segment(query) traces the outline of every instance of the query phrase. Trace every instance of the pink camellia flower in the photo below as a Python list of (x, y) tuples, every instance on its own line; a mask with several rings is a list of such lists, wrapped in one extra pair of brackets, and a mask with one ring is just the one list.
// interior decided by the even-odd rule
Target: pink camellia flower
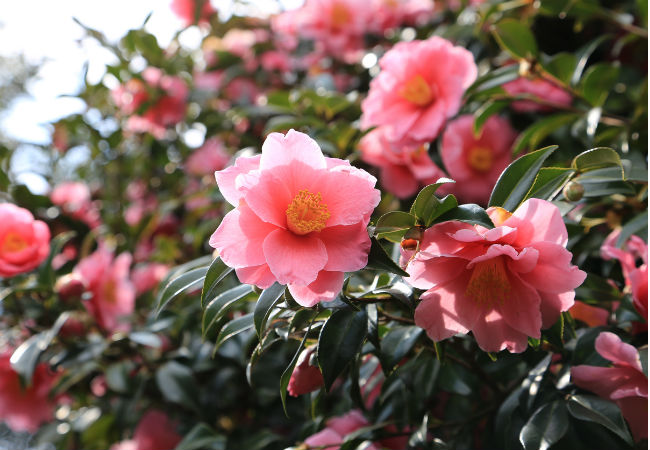
[(134, 268), (131, 276), (133, 284), (135, 288), (136, 295), (140, 295), (144, 293), (155, 289), (158, 285), (167, 275), (170, 269), (169, 265), (160, 263), (150, 263), (148, 264), (142, 264)]
[(403, 25), (417, 25), (432, 17), (434, 9), (434, 2), (431, 0), (372, 0), (371, 5), (373, 13), (373, 23), (372, 27), (373, 31), (381, 33), (387, 30)]
[[(326, 428), (307, 438), (304, 443), (311, 447), (324, 447), (323, 450), (338, 450), (344, 442), (347, 435), (364, 427), (369, 426), (369, 422), (365, 418), (360, 410), (352, 410), (344, 415), (329, 419), (326, 423)], [(366, 450), (378, 450), (378, 448), (372, 443)]]
[(223, 142), (215, 137), (209, 139), (198, 149), (193, 151), (186, 161), (185, 165), (185, 169), (189, 174), (201, 176), (214, 173), (215, 171), (223, 169), (229, 161), (230, 156), (225, 149)]
[(454, 179), (457, 183), (444, 186), (443, 191), (447, 190), (457, 196), (461, 202), (487, 204), (493, 188), (500, 175), (512, 160), (511, 151), (512, 145), (516, 137), (516, 133), (507, 120), (497, 116), (490, 117), (484, 124), (479, 137), (473, 134), (474, 115), (463, 115), (449, 123), (443, 134), (441, 148), (441, 157), (450, 178)]
[(456, 114), (460, 108), (464, 92), (473, 83), (477, 76), (477, 67), (470, 52), (442, 38), (435, 36), (423, 41), (399, 42), (380, 59), (381, 72), (371, 83), (367, 98), (362, 103), (361, 127), (387, 126), (386, 138), (394, 144), (407, 145), (418, 145), (436, 138), (446, 120)]
[(168, 417), (164, 412), (153, 409), (145, 413), (138, 424), (133, 435), (133, 439), (120, 442), (111, 446), (109, 450), (171, 450), (175, 448), (183, 437), (175, 431), (177, 424)]
[(50, 249), (50, 232), (48, 226), (40, 220), (35, 220), (30, 211), (10, 203), (0, 203), (0, 277), (10, 277), (30, 271), (38, 266), (48, 256)]
[(0, 354), (0, 421), (4, 421), (11, 429), (17, 432), (24, 431), (35, 433), (41, 424), (53, 420), (56, 401), (50, 397), (50, 391), (58, 376), (44, 363), (38, 364), (34, 371), (30, 386), (25, 388), (21, 383), (18, 375), (10, 365), (10, 353)]
[[(529, 79), (521, 77), (517, 79), (504, 84), (502, 87), (509, 95), (514, 96), (522, 94), (528, 94), (538, 98), (546, 103), (554, 104), (561, 108), (570, 106), (572, 102), (572, 98), (570, 94), (561, 88), (547, 80), (541, 79)], [(511, 108), (518, 112), (545, 112), (552, 111), (554, 107), (548, 104), (541, 104), (532, 100), (518, 100), (511, 103)]]
[(101, 220), (99, 211), (91, 201), (91, 194), (90, 190), (86, 184), (81, 182), (63, 182), (55, 187), (49, 196), (52, 203), (60, 207), (64, 213), (80, 221), (85, 223), (91, 228), (95, 228), (101, 224)]
[(590, 305), (580, 301), (576, 300), (574, 304), (569, 311), (572, 317), (577, 320), (584, 322), (590, 327), (606, 326), (609, 318), (609, 312), (602, 308)]
[(215, 173), (217, 183), (224, 198), (237, 208), (227, 214), (210, 239), (210, 245), (216, 249), (225, 263), (235, 268), (240, 281), (266, 288), (276, 282), (287, 284), (296, 301), (305, 306), (312, 306), (321, 301), (329, 301), (335, 298), (341, 288), (345, 272), (359, 270), (367, 264), (370, 242), (366, 229), (371, 214), (380, 199), (380, 192), (373, 188), (377, 180), (364, 171), (350, 166), (348, 161), (324, 157), (317, 143), (305, 134), (291, 130), (287, 134), (271, 133), (262, 146), (262, 154), (252, 157), (241, 157), (236, 160), (235, 165)]
[[(133, 132), (148, 132), (158, 139), (163, 137), (167, 128), (181, 122), (185, 116), (188, 93), (188, 89), (184, 81), (178, 77), (166, 75), (158, 68), (148, 67), (141, 73), (143, 81), (135, 77), (111, 92), (113, 100), (122, 113), (130, 116), (125, 126), (126, 130)], [(150, 103), (141, 115), (135, 114), (146, 103)], [(159, 94), (152, 98), (148, 92), (152, 90), (158, 90)]]
[[(608, 235), (601, 247), (601, 255), (603, 259), (608, 260), (613, 258), (619, 260), (625, 280), (626, 289), (632, 294), (633, 304), (638, 313), (646, 320), (645, 324), (636, 323), (635, 331), (640, 332), (647, 330), (648, 309), (648, 246), (639, 236), (633, 235), (624, 243), (623, 248), (617, 248), (616, 243), (620, 235), (621, 230), (617, 229)], [(636, 259), (641, 259), (642, 263), (638, 268), (636, 265)]]
[(183, 22), (186, 27), (197, 23), (201, 24), (208, 23), (215, 11), (210, 2), (210, 0), (173, 0), (170, 6), (172, 10)]
[(105, 245), (101, 245), (94, 253), (81, 260), (74, 269), (73, 272), (79, 275), (86, 285), (91, 298), (83, 302), (89, 313), (93, 316), (100, 327), (110, 332), (121, 331), (127, 331), (131, 326), (122, 320), (133, 312), (135, 304), (135, 289), (129, 278), (129, 269), (132, 259), (130, 254), (124, 252), (115, 259), (113, 253)]
[(526, 350), (528, 337), (540, 338), (540, 329), (550, 327), (557, 319), (560, 313), (569, 309), (574, 303), (574, 289), (584, 281), (586, 274), (571, 263), (571, 253), (565, 249), (568, 239), (567, 230), (557, 206), (541, 199), (528, 199), (512, 213), (500, 208), (489, 208), (488, 213), (496, 228), (490, 229), (457, 221), (443, 222), (424, 231), (419, 250), (408, 263), (406, 270), (410, 274), (409, 283), (418, 288), (427, 289), (415, 311), (415, 323), (424, 329), (432, 340), (439, 341), (457, 334), (472, 331), (479, 346), (485, 351), (496, 352), (507, 348), (512, 353)]
[(632, 345), (625, 343), (616, 335), (610, 332), (603, 332), (596, 338), (595, 345), (596, 351), (604, 358), (612, 362), (613, 367), (599, 367), (583, 365), (576, 366), (571, 369), (571, 377), (574, 384), (579, 387), (594, 392), (599, 396), (616, 402), (629, 425), (636, 441), (648, 437), (648, 380), (643, 371), (638, 352)]
[(288, 383), (288, 391), (289, 395), (296, 397), (303, 394), (311, 392), (320, 388), (324, 383), (324, 381), (318, 365), (312, 365), (310, 360), (315, 356), (316, 347), (312, 346), (303, 350)]
[(361, 159), (367, 163), (380, 168), (380, 177), (382, 185), (385, 189), (399, 198), (408, 198), (417, 192), (419, 188), (434, 183), (440, 178), (447, 176), (431, 159), (424, 144), (417, 147), (401, 147), (393, 145), (385, 138), (385, 127), (379, 127), (365, 135), (360, 141)]

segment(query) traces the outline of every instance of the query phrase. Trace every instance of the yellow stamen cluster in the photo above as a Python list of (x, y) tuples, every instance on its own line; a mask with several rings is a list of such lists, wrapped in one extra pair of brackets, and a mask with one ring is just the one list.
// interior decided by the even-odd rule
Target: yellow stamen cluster
[(415, 75), (402, 87), (399, 93), (406, 100), (418, 106), (423, 107), (428, 105), (436, 99), (431, 87), (421, 75)]
[(28, 245), (24, 239), (19, 233), (11, 232), (6, 235), (2, 244), (2, 253), (12, 253), (17, 252), (27, 247)]
[(491, 305), (497, 302), (502, 304), (506, 299), (511, 289), (504, 264), (503, 257), (497, 257), (489, 260), (480, 262), (475, 265), (469, 282), (465, 292), (466, 296), (471, 298), (478, 303), (483, 304)]
[(327, 205), (322, 202), (322, 197), (320, 192), (314, 194), (307, 190), (301, 190), (293, 199), (286, 209), (287, 225), (288, 229), (299, 235), (304, 235), (316, 231), (320, 231), (325, 227), (326, 223), (330, 216)]
[(351, 16), (350, 12), (346, 6), (340, 2), (336, 2), (332, 7), (331, 12), (331, 16), (332, 24), (336, 27), (342, 27), (348, 24), (350, 20)]
[(492, 167), (493, 163), (493, 153), (490, 149), (482, 147), (476, 147), (471, 149), (467, 157), (468, 164), (475, 170), (481, 172), (485, 172), (489, 171)]

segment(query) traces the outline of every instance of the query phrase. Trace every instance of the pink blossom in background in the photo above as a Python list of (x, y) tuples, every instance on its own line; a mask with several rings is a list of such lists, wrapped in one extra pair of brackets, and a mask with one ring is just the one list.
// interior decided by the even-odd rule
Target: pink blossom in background
[[(352, 410), (344, 415), (329, 419), (326, 423), (326, 428), (313, 435), (309, 436), (304, 442), (307, 446), (320, 448), (324, 446), (323, 450), (338, 450), (344, 442), (347, 435), (359, 429), (370, 425), (363, 415), (360, 410)], [(372, 444), (365, 450), (378, 450), (378, 447)]]
[(596, 351), (604, 358), (612, 362), (613, 367), (599, 367), (583, 365), (574, 366), (571, 370), (571, 378), (574, 384), (580, 388), (594, 392), (599, 396), (613, 401), (617, 404), (630, 427), (635, 440), (639, 440), (648, 437), (648, 380), (643, 371), (638, 351), (635, 347), (622, 341), (617, 335), (610, 332), (601, 332), (595, 342)]
[(198, 72), (194, 73), (193, 78), (194, 87), (201, 90), (210, 91), (216, 91), (221, 88), (222, 82), (224, 78), (224, 74), (223, 71), (210, 71), (208, 72)]
[[(561, 88), (547, 80), (541, 79), (529, 79), (521, 77), (517, 79), (504, 84), (502, 87), (509, 95), (514, 96), (521, 94), (529, 94), (542, 100), (556, 105), (561, 108), (570, 106), (572, 102), (572, 96)], [(531, 100), (518, 100), (511, 103), (512, 109), (518, 112), (546, 112), (554, 110), (553, 106), (538, 103)]]
[[(648, 246), (639, 236), (633, 235), (623, 244), (622, 248), (617, 248), (616, 243), (620, 235), (621, 230), (617, 229), (608, 235), (601, 247), (601, 256), (604, 260), (616, 259), (620, 262), (626, 284), (626, 288), (632, 296), (634, 306), (638, 313), (644, 318), (646, 323), (636, 323), (635, 332), (642, 332), (647, 330), (648, 308)], [(636, 259), (640, 259), (642, 262), (637, 268)]]
[(373, 210), (380, 200), (380, 192), (373, 188), (377, 180), (364, 171), (350, 166), (348, 161), (324, 157), (318, 144), (305, 134), (291, 130), (287, 134), (271, 133), (262, 146), (262, 155), (238, 158), (233, 166), (216, 173), (217, 183), (223, 197), (236, 208), (227, 214), (210, 239), (210, 245), (216, 249), (225, 263), (235, 268), (241, 282), (267, 288), (275, 282), (286, 284), (296, 301), (304, 306), (312, 306), (320, 302), (334, 299), (342, 287), (345, 272), (358, 270), (366, 266), (370, 242), (366, 228)]
[(135, 304), (135, 289), (129, 278), (129, 269), (132, 259), (130, 253), (122, 253), (115, 259), (113, 252), (109, 250), (103, 244), (96, 251), (79, 262), (73, 272), (79, 275), (84, 281), (91, 296), (89, 300), (84, 300), (83, 304), (96, 321), (99, 326), (108, 332), (127, 331), (131, 326), (123, 320), (133, 312)]
[(490, 117), (484, 124), (479, 137), (473, 134), (474, 115), (463, 115), (449, 122), (443, 134), (440, 150), (442, 160), (449, 175), (457, 183), (444, 185), (440, 191), (454, 193), (462, 203), (475, 203), (486, 205), (495, 184), (504, 169), (509, 165), (512, 160), (511, 148), (517, 134), (506, 118), (495, 116)]
[(606, 326), (608, 322), (609, 312), (605, 309), (593, 306), (580, 301), (576, 300), (574, 304), (569, 311), (572, 317), (576, 320), (582, 321), (590, 327)]
[(142, 264), (135, 267), (132, 272), (131, 276), (133, 284), (135, 288), (136, 295), (140, 295), (146, 292), (155, 290), (158, 285), (167, 275), (170, 269), (169, 265), (160, 263), (151, 263), (147, 264)]
[(153, 409), (146, 412), (141, 419), (136, 428), (132, 439), (120, 442), (111, 446), (109, 450), (173, 450), (183, 438), (175, 430), (177, 425), (175, 421), (171, 421), (165, 413), (159, 410)]
[(447, 119), (455, 115), (460, 108), (465, 90), (473, 83), (477, 76), (477, 67), (471, 53), (462, 47), (455, 46), (448, 40), (435, 36), (423, 41), (399, 42), (380, 59), (381, 73), (371, 81), (369, 93), (362, 103), (361, 127), (365, 129), (375, 126), (383, 126), (387, 128), (386, 137), (391, 143), (398, 145), (419, 145), (432, 140), (437, 137)]
[[(148, 67), (141, 74), (144, 81), (134, 78), (110, 92), (114, 102), (124, 115), (130, 116), (125, 126), (126, 130), (132, 132), (147, 132), (159, 139), (163, 137), (167, 128), (179, 123), (184, 119), (189, 91), (184, 81), (178, 77), (166, 75), (158, 68)], [(135, 114), (144, 104), (152, 102), (141, 115)], [(157, 89), (159, 94), (150, 99), (149, 91)]]
[(263, 53), (260, 60), (263, 69), (267, 71), (271, 71), (288, 72), (292, 69), (293, 63), (291, 56), (287, 53), (283, 51), (271, 50)]
[(215, 171), (223, 169), (230, 160), (230, 156), (221, 140), (215, 137), (206, 140), (200, 148), (193, 151), (186, 161), (184, 166), (187, 173), (198, 176), (207, 175), (212, 175)]
[(540, 330), (554, 324), (561, 312), (566, 311), (574, 304), (575, 289), (584, 281), (586, 274), (571, 263), (572, 254), (566, 249), (568, 234), (560, 212), (552, 203), (538, 199), (528, 199), (511, 214), (501, 208), (489, 208), (488, 213), (496, 228), (491, 229), (456, 221), (437, 224), (425, 231), (420, 244), (420, 250), (409, 262), (405, 270), (410, 274), (408, 282), (415, 287), (426, 290), (415, 312), (415, 324), (425, 329), (431, 340), (440, 341), (456, 334), (472, 331), (479, 346), (485, 351), (497, 352), (506, 349), (511, 352), (522, 352), (526, 349), (529, 337), (540, 338)]
[(55, 187), (51, 193), (50, 198), (53, 204), (60, 206), (64, 213), (80, 221), (85, 223), (91, 228), (95, 228), (101, 224), (101, 220), (99, 211), (91, 201), (91, 195), (90, 190), (86, 184), (81, 182), (63, 182)]
[(381, 33), (393, 28), (403, 25), (415, 25), (424, 23), (433, 16), (434, 8), (434, 2), (431, 0), (371, 0), (371, 7), (373, 12), (372, 17), (373, 22), (372, 27), (373, 31)]
[(393, 145), (385, 138), (385, 127), (381, 127), (371, 131), (362, 138), (359, 144), (362, 160), (369, 164), (380, 168), (380, 180), (383, 187), (398, 198), (408, 198), (415, 194), (419, 188), (434, 183), (440, 178), (446, 176), (442, 170), (432, 161), (424, 144), (417, 147), (401, 147)]
[(239, 104), (255, 104), (262, 92), (258, 86), (254, 81), (244, 78), (235, 78), (223, 87), (223, 91), (227, 99)]
[(50, 249), (50, 231), (46, 223), (35, 219), (30, 211), (10, 203), (0, 203), (0, 277), (10, 277), (30, 271), (38, 266), (48, 256)]
[(34, 434), (41, 424), (52, 421), (54, 417), (54, 409), (57, 401), (50, 397), (50, 391), (58, 377), (45, 363), (40, 363), (36, 367), (29, 387), (24, 388), (21, 384), (18, 373), (13, 370), (10, 363), (10, 353), (0, 354), (0, 421), (4, 421), (15, 432), (26, 431)]
[[(185, 26), (189, 26), (198, 22), (200, 24), (208, 23), (215, 11), (210, 2), (210, 0), (172, 0), (170, 7), (173, 12), (182, 20)], [(200, 11), (197, 9), (200, 7)]]
[(289, 381), (287, 388), (289, 395), (296, 397), (303, 394), (311, 392), (320, 388), (324, 383), (322, 375), (317, 364), (312, 365), (310, 360), (316, 357), (315, 353), (316, 347), (312, 346), (307, 348), (302, 351)]

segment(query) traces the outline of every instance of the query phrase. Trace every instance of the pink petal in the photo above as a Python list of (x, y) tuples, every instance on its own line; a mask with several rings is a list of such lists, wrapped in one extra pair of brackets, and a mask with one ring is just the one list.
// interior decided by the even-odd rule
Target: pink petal
[(365, 172), (353, 167), (340, 165), (330, 170), (313, 188), (315, 192), (321, 192), (323, 201), (327, 205), (330, 216), (327, 226), (342, 225), (351, 225), (365, 220), (365, 217), (371, 213), (380, 201), (380, 191), (374, 188), (376, 179)]
[(225, 216), (217, 229), (212, 235), (209, 242), (210, 246), (218, 250), (220, 256), (225, 263), (232, 267), (239, 268), (264, 264), (266, 260), (261, 249), (264, 241), (269, 234), (278, 228), (271, 224), (261, 221), (246, 204), (242, 204), (236, 209), (231, 211)]
[(290, 284), (307, 285), (316, 280), (318, 272), (322, 270), (327, 262), (327, 254), (326, 247), (320, 239), (313, 235), (298, 236), (283, 229), (277, 229), (269, 234), (264, 241), (262, 246), (265, 257), (271, 271), (281, 284)]
[(343, 438), (337, 433), (329, 428), (325, 428), (319, 432), (307, 438), (304, 442), (306, 444), (310, 447), (315, 447), (324, 450), (335, 450), (339, 449), (343, 442)]
[(410, 276), (406, 280), (411, 286), (421, 289), (429, 289), (457, 278), (466, 269), (467, 261), (461, 258), (448, 257), (442, 256), (429, 259), (419, 259), (419, 254), (411, 260), (406, 269)]
[(551, 242), (566, 247), (568, 239), (568, 234), (560, 212), (558, 208), (550, 202), (540, 199), (530, 198), (520, 205), (510, 218), (502, 224), (516, 228), (522, 228), (520, 223), (516, 223), (522, 221), (528, 225), (526, 234), (521, 229), (518, 241), (523, 243), (538, 242)]
[(625, 370), (606, 367), (600, 367), (584, 365), (578, 365), (571, 368), (571, 379), (574, 384), (581, 388), (595, 393), (599, 396), (604, 398), (609, 399), (611, 393), (615, 390), (618, 379), (625, 379), (626, 375)]
[(468, 230), (468, 232), (477, 234), (473, 226), (464, 222), (451, 221), (437, 224), (432, 227), (425, 230), (420, 246), (422, 252), (432, 255), (453, 255), (460, 250), (466, 248), (466, 243), (458, 240), (454, 238), (455, 234), (460, 230)]
[(522, 278), (529, 284), (541, 291), (551, 293), (562, 293), (568, 291), (573, 290), (582, 284), (586, 277), (586, 273), (580, 270), (578, 267), (571, 264), (572, 254), (567, 250), (559, 245), (549, 242), (536, 242), (530, 245), (539, 252), (537, 264), (533, 270), (523, 275)]
[(247, 191), (246, 202), (251, 209), (262, 221), (284, 228), (286, 227), (286, 211), (293, 198), (299, 192), (290, 190), (285, 180), (280, 178), (275, 173), (263, 172), (259, 178), (258, 182)]
[(257, 155), (252, 157), (241, 157), (237, 158), (234, 165), (220, 171), (215, 172), (215, 176), (220, 192), (227, 201), (234, 206), (238, 205), (239, 201), (243, 194), (239, 189), (236, 182), (239, 175), (247, 173), (253, 170), (257, 170), (259, 167), (261, 155)]
[(646, 398), (640, 397), (632, 397), (623, 399), (617, 401), (617, 403), (629, 425), (635, 441), (648, 438), (648, 402)]
[(526, 350), (528, 343), (528, 336), (510, 327), (496, 310), (492, 312), (479, 318), (473, 326), (472, 331), (479, 347), (485, 351), (492, 352), (497, 352), (506, 349), (513, 353), (519, 353)]
[(568, 311), (574, 304), (575, 292), (573, 290), (557, 294), (538, 291), (541, 298), (540, 309), (542, 316), (542, 328), (545, 329), (551, 327), (558, 319), (561, 312)]
[(412, 173), (406, 166), (396, 165), (386, 165), (381, 171), (381, 182), (385, 189), (399, 198), (404, 199), (409, 197), (416, 193), (419, 185), (417, 180)]
[(289, 290), (296, 301), (302, 306), (311, 307), (322, 301), (330, 301), (334, 299), (341, 290), (344, 279), (344, 273), (327, 271), (324, 270), (319, 272), (315, 281), (306, 286), (293, 284), (289, 284)]
[(370, 424), (368, 422), (359, 410), (355, 409), (342, 416), (330, 418), (326, 423), (327, 427), (344, 437)]
[(624, 365), (632, 367), (641, 372), (642, 372), (642, 368), (639, 357), (639, 354), (635, 347), (622, 341), (616, 334), (609, 332), (600, 333), (595, 342), (595, 347), (600, 355), (618, 365)]
[(368, 258), (368, 253), (370, 249), (370, 240), (364, 223), (362, 222), (355, 225), (327, 227), (319, 233), (319, 237), (325, 245), (327, 252), (328, 261), (324, 269), (328, 271), (336, 271), (351, 272), (361, 269), (366, 266)]
[(243, 283), (254, 285), (262, 289), (265, 289), (271, 286), (276, 280), (275, 276), (271, 272), (267, 264), (262, 264), (262, 265), (251, 267), (243, 267), (235, 269), (238, 279)]
[(541, 334), (542, 319), (540, 309), (540, 304), (541, 300), (537, 291), (520, 280), (516, 274), (511, 273), (509, 277), (510, 286), (509, 297), (504, 303), (495, 305), (495, 309), (499, 311), (501, 316), (510, 327), (528, 336), (536, 338), (540, 338)]
[(260, 163), (260, 171), (268, 170), (278, 166), (290, 165), (295, 163), (300, 162), (317, 169), (326, 169), (326, 164), (325, 159), (319, 146), (312, 138), (305, 134), (292, 129), (285, 135), (278, 133), (272, 133), (268, 135), (262, 147), (262, 157)]

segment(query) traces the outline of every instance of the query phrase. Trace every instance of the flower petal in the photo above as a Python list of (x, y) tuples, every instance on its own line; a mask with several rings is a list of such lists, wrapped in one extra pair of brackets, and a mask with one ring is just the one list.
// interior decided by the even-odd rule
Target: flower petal
[(262, 146), (262, 156), (260, 162), (260, 170), (265, 171), (273, 168), (277, 166), (291, 165), (297, 162), (301, 162), (316, 169), (326, 169), (326, 161), (318, 144), (312, 138), (305, 134), (291, 129), (284, 135), (280, 133), (272, 133), (268, 135)]
[(328, 271), (337, 271), (350, 272), (362, 269), (367, 265), (371, 242), (364, 223), (362, 222), (355, 225), (327, 227), (319, 233), (319, 237), (323, 242), (327, 250), (328, 261), (324, 269)]
[(327, 271), (324, 270), (319, 272), (318, 276), (315, 281), (306, 286), (292, 284), (288, 284), (289, 290), (296, 301), (302, 306), (311, 307), (322, 301), (330, 301), (334, 299), (341, 290), (344, 279), (344, 273)]
[(277, 229), (269, 234), (264, 241), (262, 246), (264, 255), (271, 271), (281, 284), (290, 284), (307, 285), (315, 281), (319, 273), (324, 267), (327, 262), (327, 251), (325, 246), (319, 238), (313, 235), (298, 236), (284, 229)]

